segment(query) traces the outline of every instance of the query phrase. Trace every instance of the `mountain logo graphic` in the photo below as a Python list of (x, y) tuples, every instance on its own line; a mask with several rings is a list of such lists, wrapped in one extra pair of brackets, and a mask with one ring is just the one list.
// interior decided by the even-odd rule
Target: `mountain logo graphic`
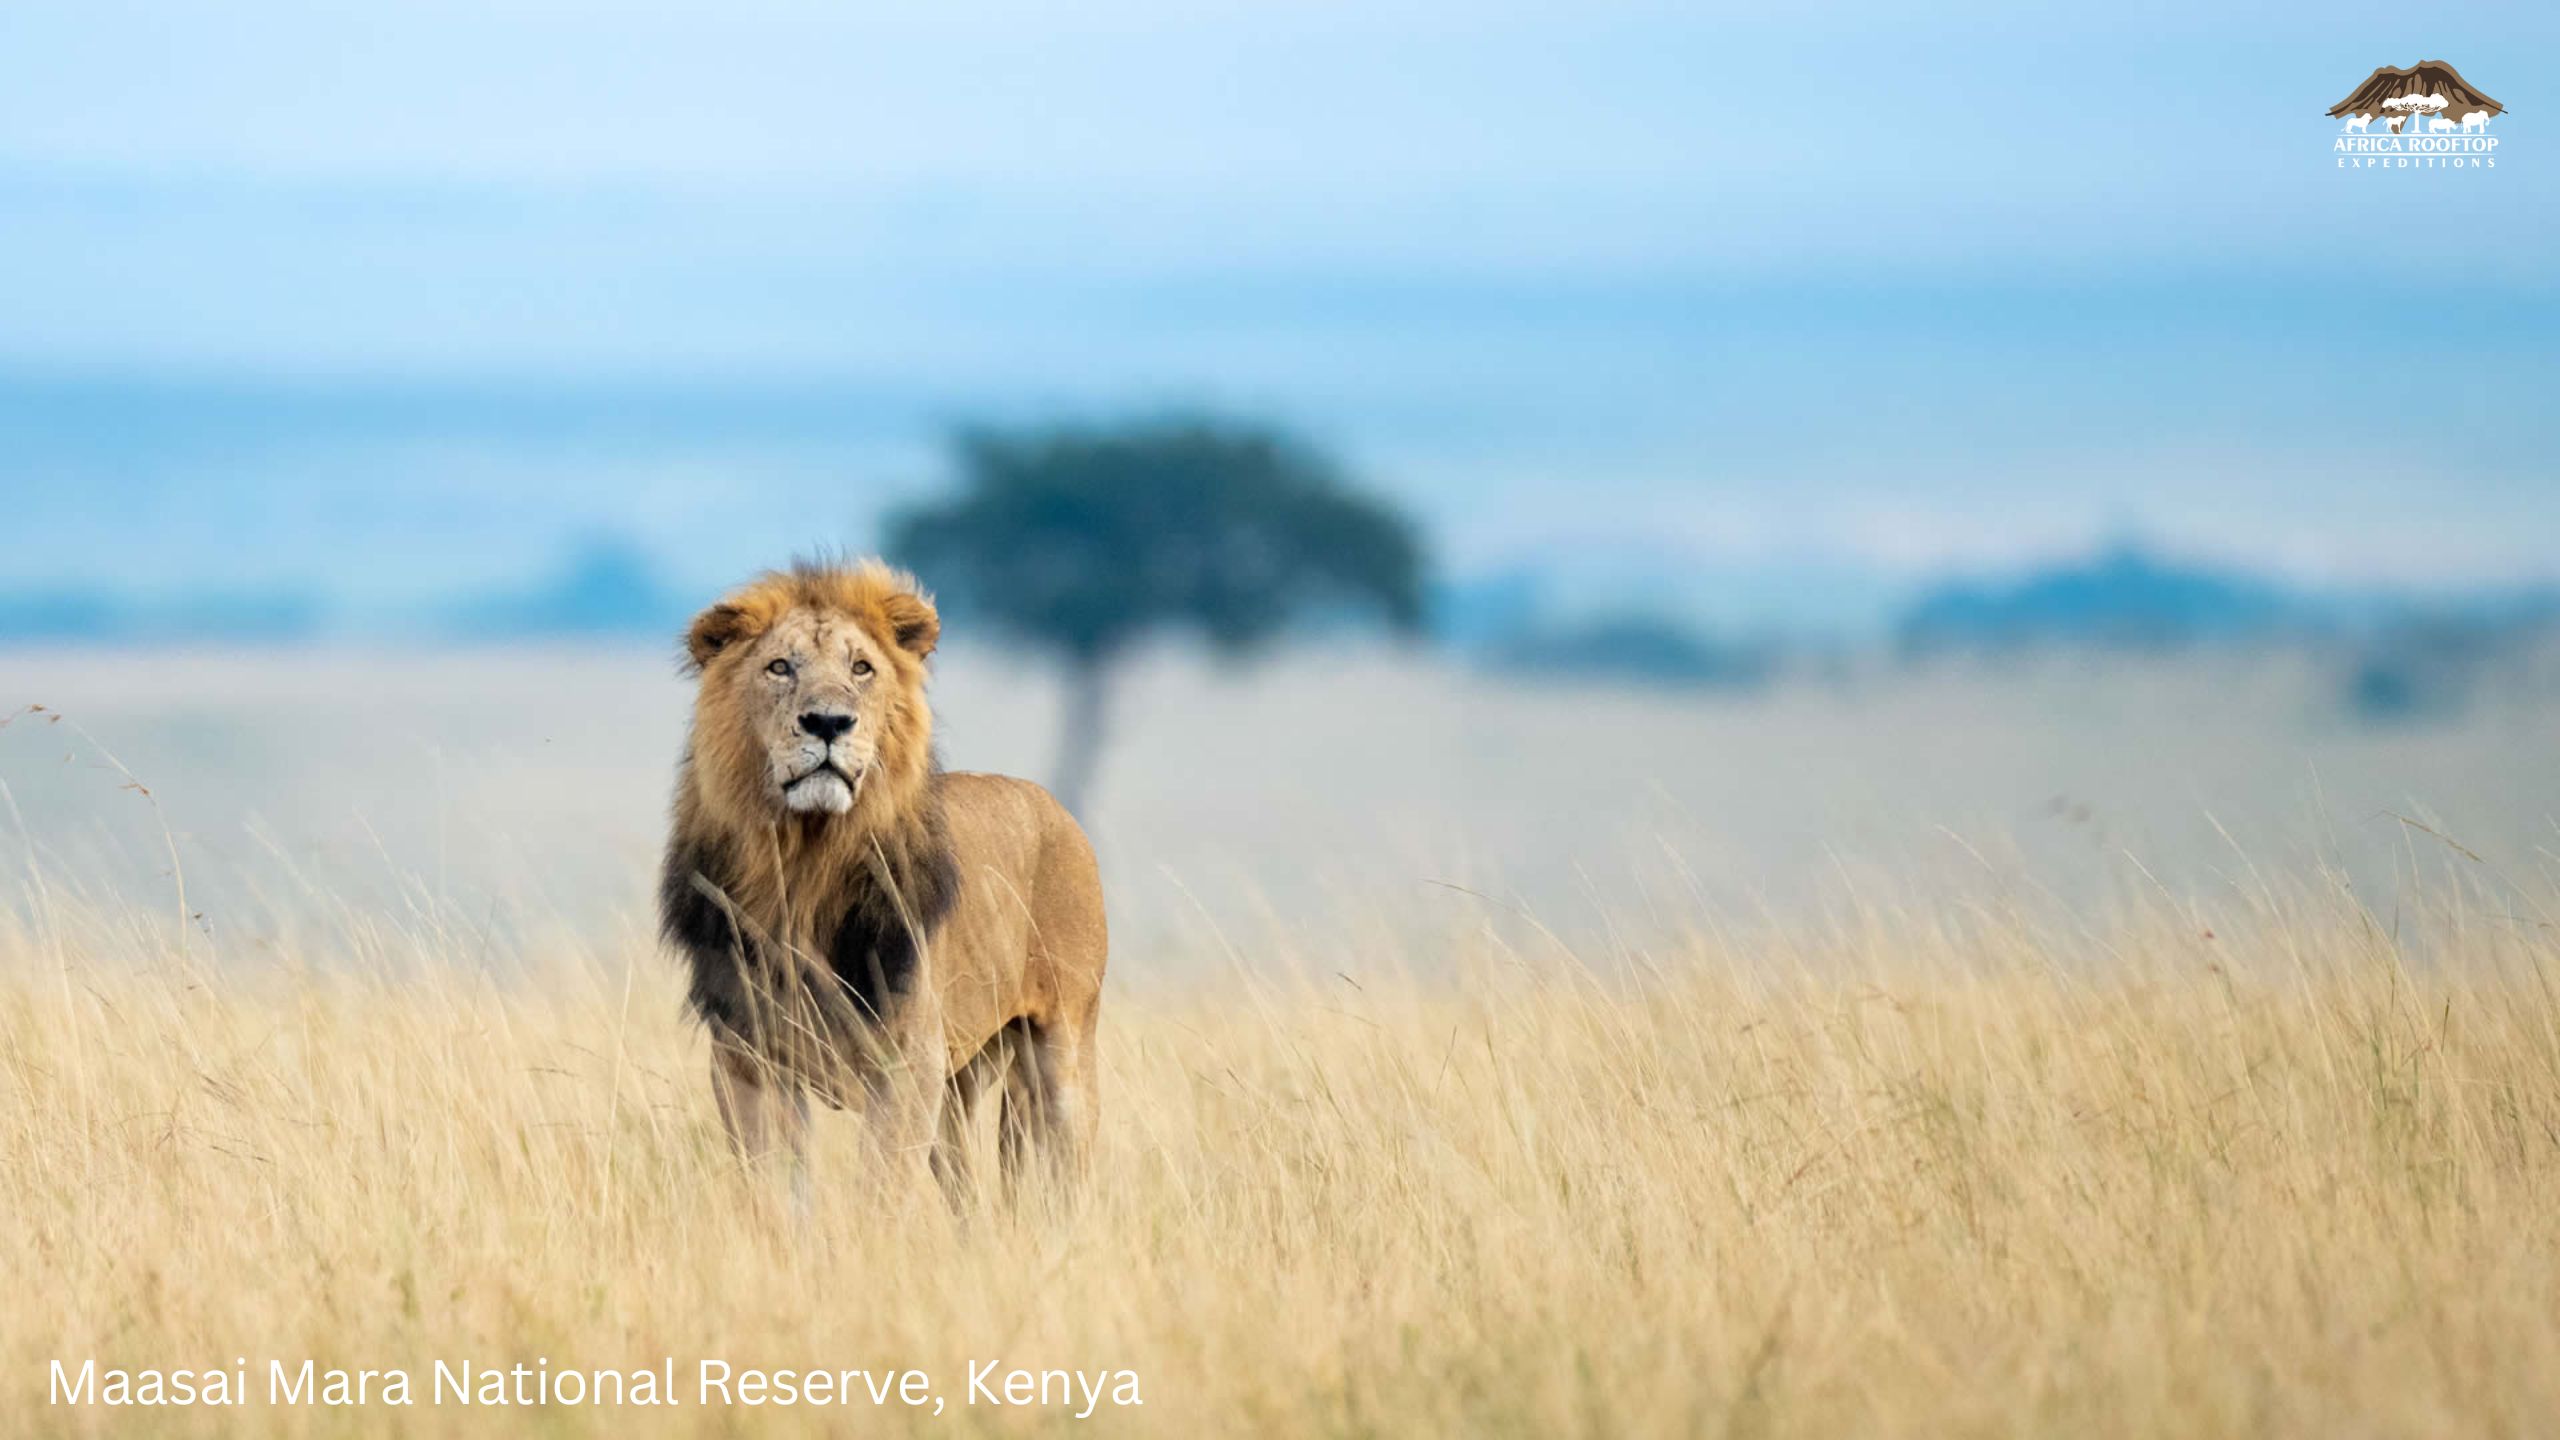
[(2331, 147), (2340, 169), (2494, 169), (2499, 141), (2489, 135), (2491, 122), (2506, 113), (2507, 107), (2470, 83), (2448, 61), (2428, 60), (2407, 67), (2379, 66), (2346, 97), (2328, 108), (2327, 115), (2343, 122)]

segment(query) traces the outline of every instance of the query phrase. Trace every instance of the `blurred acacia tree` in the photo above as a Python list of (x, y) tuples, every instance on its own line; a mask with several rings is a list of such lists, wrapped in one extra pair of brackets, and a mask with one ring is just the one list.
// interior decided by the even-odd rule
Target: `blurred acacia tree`
[(1416, 528), (1394, 508), (1353, 488), (1328, 459), (1284, 432), (1248, 424), (1182, 418), (1103, 427), (972, 428), (955, 437), (962, 489), (951, 498), (895, 512), (886, 527), (890, 552), (991, 626), (1061, 659), (1068, 696), (1054, 789), (1068, 808), (1081, 813), (1104, 737), (1113, 670), (1141, 641), (1161, 632), (1193, 630), (1223, 654), (1251, 654), (1299, 620), (1357, 613), (1409, 634), (1420, 626), (1425, 561)]

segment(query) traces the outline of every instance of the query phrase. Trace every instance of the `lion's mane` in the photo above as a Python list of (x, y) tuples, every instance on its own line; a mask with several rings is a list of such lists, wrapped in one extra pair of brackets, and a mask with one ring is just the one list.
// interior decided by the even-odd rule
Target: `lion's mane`
[[(938, 635), (938, 620), (911, 577), (873, 561), (850, 569), (807, 564), (761, 576), (701, 615), (687, 636), (688, 664), (703, 686), (679, 775), (659, 895), (662, 932), (690, 961), (689, 1007), (721, 1039), (793, 1072), (829, 1098), (839, 1098), (829, 1061), (860, 1044), (859, 1027), (912, 985), (920, 952), (955, 902), (959, 876), (939, 791), (924, 663)], [(801, 606), (851, 618), (881, 643), (895, 688), (875, 763), (849, 815), (779, 813), (758, 794), (761, 762), (725, 667), (738, 663), (739, 645)]]

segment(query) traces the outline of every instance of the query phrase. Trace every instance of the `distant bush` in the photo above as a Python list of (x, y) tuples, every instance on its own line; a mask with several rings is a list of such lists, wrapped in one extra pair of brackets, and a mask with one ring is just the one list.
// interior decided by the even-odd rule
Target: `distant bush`
[(1491, 657), (1504, 666), (1584, 678), (1624, 680), (1678, 688), (1753, 688), (1765, 683), (1775, 671), (1775, 655), (1765, 647), (1721, 643), (1670, 618), (1650, 615), (1624, 615), (1529, 631), (1492, 650)]

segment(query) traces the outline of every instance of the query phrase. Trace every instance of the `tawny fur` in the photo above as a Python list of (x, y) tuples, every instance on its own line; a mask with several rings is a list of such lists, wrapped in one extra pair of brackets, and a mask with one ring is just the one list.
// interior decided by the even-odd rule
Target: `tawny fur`
[[(942, 773), (934, 757), (925, 663), (940, 638), (938, 614), (910, 576), (873, 562), (768, 573), (701, 613), (685, 639), (699, 685), (688, 749), (680, 769), (660, 898), (663, 928), (692, 968), (691, 1003), (714, 1037), (714, 1082), (733, 1141), (748, 1154), (771, 1148), (776, 1129), (799, 1174), (808, 1094), (860, 1111), (881, 1155), (891, 1163), (931, 1155), (948, 1183), (963, 1179), (964, 1131), (981, 1095), (1001, 1095), (1009, 1160), (1039, 1141), (1063, 1174), (1082, 1171), (1095, 1116), (1092, 1051), (1107, 945), (1098, 873), (1083, 832), (1043, 788), (1008, 776)], [(842, 810), (801, 802), (815, 790), (831, 805), (852, 791)]]

